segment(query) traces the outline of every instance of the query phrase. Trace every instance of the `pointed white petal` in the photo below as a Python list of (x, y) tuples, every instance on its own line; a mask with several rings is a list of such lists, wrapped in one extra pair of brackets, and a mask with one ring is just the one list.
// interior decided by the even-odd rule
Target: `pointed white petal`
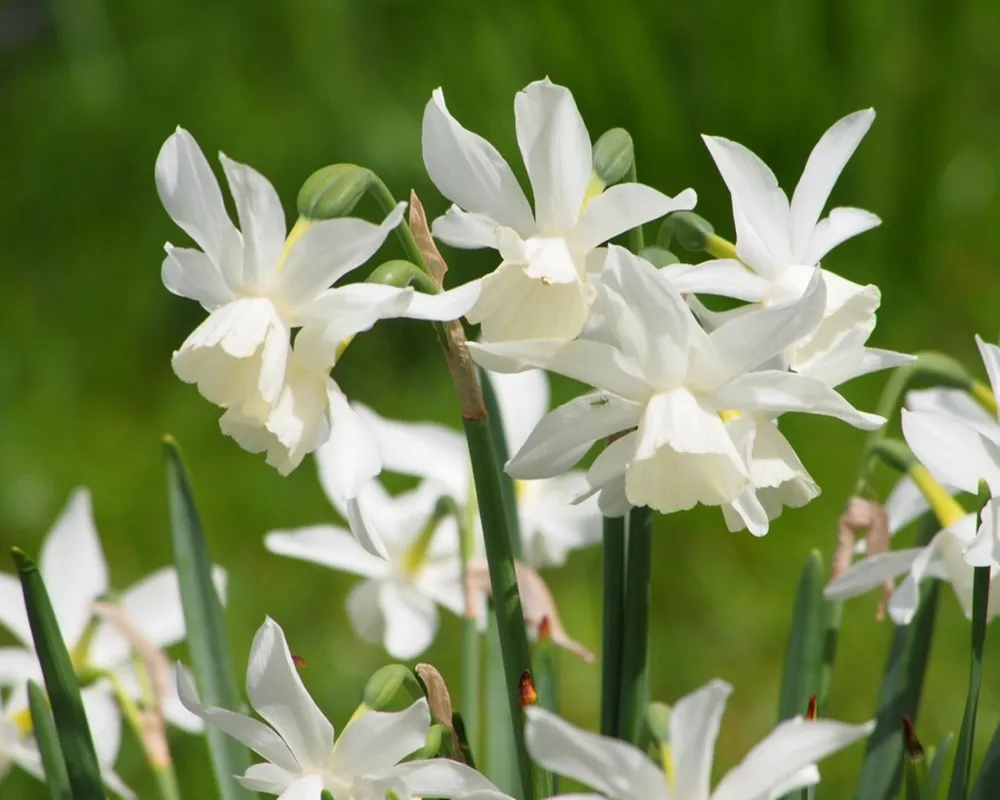
[(466, 316), (470, 323), (482, 325), (482, 336), (486, 341), (493, 342), (550, 338), (566, 341), (578, 336), (588, 319), (595, 295), (595, 288), (581, 279), (571, 282), (555, 283), (529, 277), (521, 264), (505, 263), (484, 279), (479, 299)]
[(474, 280), (455, 288), (436, 294), (413, 292), (410, 302), (402, 316), (411, 319), (438, 321), (449, 321), (458, 319), (468, 313), (478, 301), (482, 292), (483, 280)]
[(165, 692), (162, 701), (162, 709), (165, 720), (172, 725), (189, 733), (201, 733), (204, 729), (203, 720), (189, 711), (181, 702), (177, 688), (177, 666), (171, 663), (169, 684), (165, 688)]
[(301, 778), (299, 773), (289, 771), (270, 763), (261, 763), (250, 766), (242, 776), (233, 776), (241, 785), (252, 791), (266, 792), (275, 795), (281, 795)]
[(872, 213), (861, 209), (846, 207), (840, 207), (832, 210), (827, 218), (820, 221), (814, 231), (801, 261), (808, 264), (816, 264), (831, 250), (841, 243), (881, 224), (880, 218)]
[(1000, 444), (1000, 425), (996, 417), (987, 412), (983, 406), (962, 389), (935, 388), (909, 391), (906, 396), (906, 408), (913, 411), (927, 411), (955, 417), (993, 441)]
[(712, 800), (749, 800), (767, 796), (801, 770), (869, 735), (874, 729), (874, 721), (855, 726), (822, 718), (809, 721), (796, 717), (782, 723), (748, 753), (744, 760), (725, 775), (712, 795)]
[(324, 787), (323, 776), (320, 774), (308, 774), (299, 778), (289, 785), (280, 795), (276, 800), (321, 800)]
[(380, 577), (389, 570), (388, 563), (365, 550), (349, 531), (329, 525), (317, 525), (290, 531), (274, 531), (267, 534), (264, 539), (265, 548), (272, 553), (307, 561), (365, 577)]
[(497, 244), (495, 232), (499, 223), (485, 215), (464, 211), (456, 205), (452, 205), (443, 216), (436, 218), (432, 223), (431, 228), (434, 238), (454, 247), (466, 249), (497, 248)]
[(335, 505), (347, 499), (357, 497), (363, 486), (380, 473), (382, 466), (377, 442), (357, 412), (349, 405), (345, 396), (338, 390), (329, 393), (332, 426), (329, 439), (316, 450), (316, 459), (321, 484), (327, 495)]
[(923, 494), (909, 476), (903, 476), (896, 484), (885, 501), (884, 506), (888, 517), (890, 533), (895, 533), (929, 510), (929, 506)]
[(256, 292), (266, 290), (272, 275), (278, 266), (284, 245), (286, 226), (284, 214), (280, 200), (272, 184), (256, 170), (220, 154), (220, 159), (236, 205), (243, 242), (243, 266), (239, 289), (246, 292)]
[(414, 797), (451, 797), (466, 800), (510, 800), (482, 775), (466, 765), (444, 758), (436, 758), (428, 760), (417, 760), (398, 765), (390, 772), (391, 776), (401, 779)]
[(266, 725), (248, 716), (220, 708), (201, 705), (191, 674), (181, 665), (177, 666), (177, 685), (179, 699), (185, 708), (211, 725), (218, 728), (231, 737), (236, 739), (273, 764), (288, 770), (298, 772), (301, 768), (286, 744), (277, 733)]
[(4, 627), (25, 645), (31, 646), (33, 640), (26, 610), (24, 604), (22, 588), (19, 580), (13, 576), (0, 572), (0, 626)]
[[(592, 487), (603, 490), (611, 484), (620, 482), (624, 484), (625, 474), (634, 457), (638, 435), (636, 431), (631, 432), (616, 439), (605, 447), (594, 460), (586, 474), (587, 481)], [(605, 516), (621, 516), (621, 514), (609, 514), (607, 508), (602, 503), (601, 510)], [(606, 502), (610, 502), (611, 498), (602, 498)]]
[(703, 136), (706, 145), (732, 195), (735, 216), (740, 217), (753, 236), (753, 248), (749, 253), (745, 251), (746, 242), (741, 230), (737, 242), (737, 251), (742, 259), (761, 274), (770, 277), (783, 267), (791, 263), (789, 204), (785, 193), (781, 190), (773, 173), (762, 160), (743, 145), (721, 137)]
[(208, 310), (211, 311), (233, 300), (233, 293), (216, 266), (206, 254), (196, 249), (176, 247), (168, 243), (165, 248), (167, 254), (161, 266), (161, 278), (164, 285), (171, 293), (198, 301)]
[(1000, 504), (1000, 498), (991, 498), (983, 508), (981, 514), (981, 522), (974, 541), (969, 545), (964, 554), (966, 563), (974, 567), (990, 567), (1000, 562)]
[(670, 724), (670, 744), (675, 768), (673, 789), (678, 797), (705, 798), (709, 796), (711, 774), (715, 743), (727, 700), (732, 691), (732, 686), (724, 681), (716, 679), (678, 701), (671, 709)]
[(925, 548), (907, 548), (877, 554), (866, 558), (854, 564), (846, 571), (830, 582), (824, 590), (824, 596), (829, 599), (842, 600), (858, 596), (883, 585), (886, 581), (908, 572), (919, 556), (924, 552)]
[(752, 271), (738, 261), (730, 259), (708, 260), (695, 265), (675, 264), (660, 268), (660, 274), (666, 277), (671, 286), (679, 293), (701, 293), (722, 296), (752, 302), (759, 302), (767, 297), (771, 289), (771, 282)]
[(23, 682), (28, 679), (41, 680), (40, 666), (35, 653), (27, 648), (13, 646), (11, 647), (0, 647), (0, 687), (11, 686)]
[(347, 595), (346, 604), (347, 617), (353, 631), (360, 639), (371, 644), (381, 644), (385, 633), (385, 620), (378, 602), (378, 598), (381, 582), (376, 580), (366, 580), (353, 586)]
[(524, 236), (530, 235), (535, 227), (531, 209), (525, 196), (508, 164), (494, 147), (484, 139), (461, 126), (447, 110), (442, 90), (437, 88), (425, 109), (422, 126), (422, 147), (424, 164), (433, 183), (445, 197), (466, 211), (482, 215), (514, 229)]
[(519, 479), (547, 478), (564, 473), (578, 462), (594, 443), (600, 439), (633, 427), (638, 423), (642, 411), (639, 405), (605, 392), (585, 394), (568, 402), (543, 417), (520, 449), (504, 468), (511, 475)]
[(433, 600), (417, 592), (413, 588), (393, 582), (386, 581), (381, 584), (378, 593), (378, 600), (385, 622), (383, 642), (386, 651), (394, 658), (402, 660), (410, 660), (424, 652), (430, 645), (436, 633), (439, 622), (437, 609)]
[(334, 743), (334, 730), (305, 688), (290, 654), (282, 629), (272, 619), (267, 618), (254, 637), (247, 669), (246, 692), (251, 705), (262, 718), (269, 723), (285, 743), (299, 764), (306, 769), (317, 768), (324, 764)]
[(406, 204), (400, 202), (379, 225), (355, 218), (345, 217), (321, 221), (312, 225), (292, 247), (277, 278), (276, 292), (291, 314), (304, 307), (346, 274), (368, 261), (402, 220)]
[(817, 380), (793, 373), (774, 370), (746, 373), (713, 392), (712, 399), (718, 408), (734, 409), (760, 412), (773, 415), (789, 412), (801, 412), (833, 417), (864, 430), (875, 430), (886, 422), (881, 416), (858, 411), (834, 390)]
[(676, 197), (672, 198), (648, 186), (630, 182), (612, 186), (589, 202), (570, 236), (574, 247), (584, 253), (627, 231), (676, 211), (694, 209), (697, 199), (695, 191), (687, 188)]
[(205, 157), (194, 138), (185, 129), (177, 128), (176, 132), (167, 139), (157, 157), (155, 171), (157, 190), (161, 201), (168, 214), (200, 247), (226, 278), (227, 285), (233, 287), (238, 284), (242, 253), (241, 237), (227, 214), (219, 185)]
[(63, 638), (70, 649), (76, 645), (91, 616), (91, 604), (109, 590), (107, 565), (94, 521), (90, 493), (85, 489), (77, 489), (47, 535), (41, 549), (39, 564)]
[(902, 430), (907, 443), (916, 456), (938, 480), (967, 492), (977, 493), (979, 479), (985, 479), (994, 493), (1000, 492), (1000, 447), (960, 421), (948, 416), (903, 409), (901, 413)]
[(483, 367), (498, 372), (517, 372), (531, 367), (542, 368), (591, 385), (630, 400), (643, 402), (652, 392), (635, 365), (614, 348), (604, 343), (582, 339), (568, 342), (550, 339), (537, 339), (519, 342), (491, 343), (469, 343), (469, 348), (474, 360)]
[(796, 300), (755, 310), (733, 318), (712, 332), (710, 338), (717, 349), (726, 368), (726, 380), (763, 365), (766, 361), (813, 332), (822, 320), (826, 303), (825, 285), (819, 270), (815, 270), (805, 292)]
[(516, 373), (486, 373), (486, 378), (494, 389), (506, 438), (508, 453), (513, 454), (519, 450), (537, 424), (549, 410), (550, 396), (548, 379), (544, 370), (534, 369)]
[(570, 90), (546, 80), (532, 82), (515, 96), (515, 115), (517, 138), (532, 187), (537, 224), (540, 231), (556, 234), (569, 231), (577, 221), (592, 171), (592, 156), (590, 138)]
[(525, 737), (527, 748), (534, 761), (544, 768), (577, 781), (597, 790), (606, 797), (621, 800), (667, 800), (670, 796), (664, 775), (641, 750), (626, 742), (581, 730), (552, 713), (536, 705), (525, 708), (527, 719)]
[(1000, 395), (1000, 348), (993, 344), (985, 342), (982, 338), (977, 335), (976, 341), (987, 372), (991, 388), (995, 396)]
[(96, 684), (82, 690), (81, 695), (88, 724), (90, 728), (98, 761), (103, 770), (113, 767), (117, 759), (121, 743), (121, 712), (109, 688), (105, 685)]
[(403, 711), (391, 712), (367, 711), (354, 719), (343, 729), (335, 744), (330, 765), (331, 771), (340, 776), (382, 776), (406, 757), (423, 746), (431, 723), (431, 717), (426, 698), (422, 698)]
[(793, 257), (804, 263), (816, 263), (803, 258), (810, 239), (836, 182), (841, 173), (874, 120), (875, 114), (872, 109), (865, 109), (851, 114), (839, 120), (826, 131), (812, 151), (791, 199), (791, 229)]

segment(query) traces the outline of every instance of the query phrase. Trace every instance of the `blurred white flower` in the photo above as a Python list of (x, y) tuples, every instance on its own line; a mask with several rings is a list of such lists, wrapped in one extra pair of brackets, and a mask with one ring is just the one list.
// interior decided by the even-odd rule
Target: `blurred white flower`
[[(731, 193), (736, 233), (736, 254), (739, 259), (722, 259), (697, 265), (664, 268), (672, 276), (679, 291), (711, 293), (767, 305), (787, 302), (802, 295), (812, 278), (813, 269), (828, 252), (842, 242), (880, 224), (879, 217), (858, 208), (834, 208), (826, 218), (819, 219), (839, 175), (874, 120), (874, 110), (868, 109), (845, 116), (825, 133), (811, 153), (790, 202), (769, 167), (745, 146), (721, 137), (702, 137)], [(837, 344), (845, 336), (858, 329), (870, 334), (875, 325), (875, 314), (880, 302), (880, 292), (875, 285), (860, 286), (826, 270), (821, 270), (827, 291), (823, 321), (810, 336), (789, 345), (785, 354), (792, 369), (799, 370)]]
[[(573, 505), (572, 500), (588, 488), (583, 472), (569, 472), (553, 478), (514, 481), (523, 549), (523, 561), (534, 568), (563, 565), (570, 551), (598, 543), (601, 535), (600, 516), (594, 499)], [(479, 525), (467, 443), (464, 435), (444, 425), (386, 420), (364, 406), (355, 405), (377, 444), (385, 470), (431, 480)], [(519, 450), (535, 426), (549, 410), (549, 384), (542, 370), (528, 370), (517, 374), (485, 373), (495, 390), (509, 454)]]
[[(121, 743), (121, 720), (119, 710), (107, 687), (94, 685), (83, 689), (81, 693), (85, 713), (105, 786), (117, 796), (131, 800), (137, 797), (114, 770)], [(45, 781), (44, 771), (37, 745), (31, 733), (31, 718), (28, 706), (27, 683), (21, 683), (14, 688), (6, 702), (0, 701), (0, 783), (13, 766), (19, 767), (37, 779)]]
[(403, 800), (413, 797), (455, 797), (476, 792), (496, 792), (495, 786), (471, 768), (448, 759), (401, 761), (424, 746), (431, 719), (426, 699), (421, 699), (402, 712), (366, 711), (351, 720), (335, 740), (334, 729), (305, 688), (293, 662), (282, 629), (268, 617), (257, 633), (252, 644), (246, 679), (248, 702), (265, 722), (225, 709), (201, 705), (190, 674), (182, 667), (178, 669), (178, 692), (188, 710), (242, 743), (266, 760), (234, 778), (247, 789), (299, 800), (318, 800), (325, 789), (339, 800), (381, 800), (392, 790)]
[(545, 79), (530, 84), (515, 97), (515, 118), (518, 143), (532, 187), (534, 212), (509, 165), (489, 142), (461, 126), (448, 111), (441, 88), (435, 91), (424, 112), (422, 140), (424, 163), (432, 181), (453, 206), (432, 224), (434, 237), (459, 248), (496, 248), (504, 260), (485, 280), (481, 298), (467, 316), (470, 322), (482, 324), (483, 338), (492, 341), (546, 337), (571, 339), (579, 334), (587, 320), (595, 294), (590, 278), (600, 270), (604, 254), (597, 246), (630, 229), (677, 210), (694, 208), (697, 195), (689, 188), (673, 199), (641, 183), (622, 183), (600, 193), (601, 187), (591, 188), (592, 154), (590, 137), (570, 91)]
[[(42, 543), (39, 565), (64, 640), (77, 670), (97, 670), (112, 673), (134, 699), (142, 699), (141, 684), (133, 668), (131, 644), (115, 626), (94, 616), (93, 603), (110, 593), (108, 569), (93, 518), (90, 494), (86, 489), (77, 489)], [(172, 567), (155, 572), (114, 597), (114, 602), (149, 643), (160, 649), (184, 640), (185, 627), (176, 573)], [(40, 667), (34, 654), (30, 628), (19, 581), (15, 576), (0, 573), (0, 621), (25, 647), (0, 648), (0, 686), (19, 684), (28, 679), (41, 680)], [(171, 684), (162, 702), (164, 717), (175, 725), (189, 731), (200, 731), (200, 722), (181, 707)], [(212, 573), (221, 598), (225, 596), (226, 572), (217, 566)], [(98, 684), (107, 689), (107, 682), (102, 679)]]
[(608, 307), (601, 340), (581, 339), (567, 344), (554, 340), (469, 344), (475, 360), (486, 368), (509, 372), (537, 366), (589, 383), (600, 390), (575, 399), (546, 415), (506, 468), (516, 478), (539, 478), (561, 474), (578, 461), (596, 441), (617, 436), (596, 459), (586, 475), (592, 491), (601, 491), (599, 502), (605, 515), (622, 515), (629, 506), (649, 506), (666, 514), (697, 505), (732, 505), (751, 531), (760, 535), (768, 529), (767, 513), (753, 493), (749, 462), (755, 429), (751, 414), (772, 416), (793, 411), (832, 416), (864, 429), (874, 429), (885, 422), (881, 417), (860, 412), (819, 379), (782, 370), (758, 368), (816, 328), (825, 307), (825, 287), (817, 274), (800, 299), (738, 315), (710, 333), (703, 330), (671, 283), (650, 264), (619, 247), (611, 246), (601, 288)]
[(331, 487), (328, 463), (331, 448), (328, 443), (315, 452), (322, 484), (335, 509), (357, 529), (362, 528), (382, 549), (379, 556), (362, 546), (352, 531), (331, 525), (317, 525), (289, 531), (273, 531), (264, 536), (267, 550), (361, 576), (366, 579), (353, 588), (347, 598), (347, 616), (359, 638), (381, 643), (392, 657), (404, 660), (415, 658), (431, 644), (439, 626), (438, 604), (461, 616), (465, 610), (458, 525), (453, 517), (436, 514), (440, 490), (431, 482), (424, 482), (418, 489), (390, 497), (379, 481), (372, 481), (359, 492), (354, 508), (349, 510), (343, 497)]
[[(179, 248), (167, 243), (161, 278), (170, 292), (198, 301), (210, 314), (173, 355), (173, 369), (183, 381), (195, 384), (206, 399), (226, 409), (220, 428), (249, 452), (267, 452), (267, 462), (286, 475), (330, 435), (331, 426), (352, 426), (354, 417), (336, 418), (339, 390), (328, 374), (338, 357), (337, 346), (384, 318), (454, 319), (465, 313), (478, 298), (479, 285), (475, 283), (437, 295), (420, 295), (413, 290), (366, 283), (328, 288), (371, 258), (403, 217), (404, 204), (399, 204), (379, 226), (353, 217), (314, 222), (301, 219), (287, 236), (283, 209), (274, 187), (261, 173), (219, 154), (241, 223), (238, 230), (227, 214), (219, 185), (199, 145), (188, 132), (180, 128), (166, 140), (157, 158), (155, 174), (159, 196), (169, 215), (202, 249)], [(304, 326), (292, 349), (292, 328)]]
[[(782, 722), (735, 767), (725, 774), (712, 792), (710, 784), (715, 743), (731, 686), (722, 680), (715, 680), (679, 700), (671, 709), (667, 753), (670, 763), (666, 771), (630, 743), (584, 731), (538, 706), (527, 707), (526, 744), (533, 759), (544, 768), (589, 786), (610, 800), (772, 800), (799, 789), (817, 784), (820, 778), (816, 762), (871, 734), (875, 723), (851, 725), (830, 720), (806, 720), (799, 716)], [(576, 795), (582, 799), (596, 795)]]

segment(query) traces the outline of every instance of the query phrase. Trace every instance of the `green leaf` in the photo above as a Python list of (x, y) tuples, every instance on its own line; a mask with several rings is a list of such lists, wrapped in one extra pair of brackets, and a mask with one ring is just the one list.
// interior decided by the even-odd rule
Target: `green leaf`
[(79, 683), (59, 628), (44, 582), (35, 564), (19, 549), (13, 548), (12, 555), (19, 574), (34, 646), (41, 668), (70, 788), (74, 800), (103, 800), (104, 796), (99, 765), (81, 697)]
[[(512, 522), (508, 517), (501, 487), (501, 474), (494, 448), (494, 439), (488, 419), (463, 419), (470, 456), (487, 557), (498, 643), (503, 667), (503, 680), (508, 702), (509, 717), (508, 724), (513, 732), (514, 749), (522, 793), (519, 800), (533, 800), (534, 794), (531, 764), (524, 742), (524, 716), (520, 703), (520, 680), (525, 671), (530, 672), (531, 663), (510, 533)], [(484, 660), (489, 678), (498, 660), (487, 655)], [(488, 685), (485, 689), (487, 703), (492, 693)]]
[(603, 517), (603, 560), (601, 704), (600, 733), (606, 736), (617, 736), (618, 732), (622, 655), (625, 587), (625, 560), (626, 546), (625, 517)]
[(954, 734), (948, 732), (930, 757), (930, 765), (927, 788), (927, 797), (932, 799), (936, 798), (943, 779), (945, 767), (948, 761), (947, 753), (950, 749)]
[[(933, 634), (939, 587), (936, 581), (924, 588), (917, 612), (909, 625), (896, 626), (877, 701), (876, 728), (869, 738), (855, 795), (856, 800), (888, 800), (896, 798), (901, 788), (903, 765), (903, 737), (901, 722), (904, 716), (916, 720)], [(940, 527), (933, 515), (927, 513), (919, 523), (916, 546), (925, 546)]]
[(825, 577), (820, 553), (814, 550), (807, 558), (799, 580), (790, 633), (786, 648), (779, 704), (779, 721), (805, 714), (810, 696), (818, 694), (823, 663), (824, 630), (826, 618), (826, 603), (823, 596)]
[[(234, 710), (239, 708), (240, 699), (235, 681), (221, 605), (212, 577), (212, 564), (207, 551), (206, 542), (178, 445), (171, 437), (165, 437), (164, 448), (167, 476), (167, 487), (174, 560), (178, 575), (188, 646), (196, 684), (203, 704)], [(240, 786), (232, 776), (243, 774), (250, 764), (249, 752), (244, 746), (213, 726), (207, 724), (205, 732), (219, 794), (222, 800), (241, 800), (254, 797), (252, 793)]]
[(28, 681), (28, 695), (33, 734), (39, 750), (45, 775), (45, 779), (52, 800), (73, 800), (67, 771), (54, 722), (44, 691), (35, 681)]
[(825, 716), (829, 699), (843, 613), (843, 601), (825, 601), (824, 612), (822, 662), (820, 670), (819, 685), (817, 689), (817, 710), (820, 717)]
[(1000, 725), (998, 725), (994, 732), (968, 800), (995, 800), (996, 787), (1000, 785)]
[(495, 616), (491, 613), (488, 618), (487, 629), (483, 638), (483, 691), (481, 751), (481, 767), (485, 775), (505, 794), (515, 797), (519, 795), (521, 787), (511, 721), (511, 714)]
[(479, 374), (484, 404), (487, 410), (489, 429), (496, 461), (505, 517), (507, 523), (512, 552), (514, 559), (521, 559), (523, 552), (515, 484), (511, 476), (504, 471), (504, 466), (509, 459), (508, 447), (497, 395), (486, 370), (479, 369)]
[(619, 710), (619, 738), (638, 745), (643, 732), (643, 725), (648, 703), (648, 652), (651, 576), (652, 510), (647, 507), (630, 509), (628, 520), (627, 562), (624, 611), (622, 623), (623, 631)]

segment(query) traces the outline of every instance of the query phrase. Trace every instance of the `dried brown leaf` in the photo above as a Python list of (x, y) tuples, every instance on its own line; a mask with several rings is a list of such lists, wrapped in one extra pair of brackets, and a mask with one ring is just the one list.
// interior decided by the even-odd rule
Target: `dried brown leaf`
[(448, 270), (448, 266), (439, 252), (433, 239), (423, 206), (415, 192), (411, 190), (409, 206), (409, 226), (432, 279), (439, 289), (443, 289), (444, 277)]
[[(890, 535), (888, 516), (884, 506), (878, 503), (856, 496), (850, 499), (844, 513), (838, 523), (838, 531), (837, 546), (833, 560), (831, 579), (835, 579), (846, 571), (850, 564), (858, 534), (863, 533), (866, 539), (868, 556), (888, 552)], [(878, 619), (884, 618), (888, 600), (894, 588), (892, 580), (887, 580), (883, 587), (883, 595), (876, 613)]]

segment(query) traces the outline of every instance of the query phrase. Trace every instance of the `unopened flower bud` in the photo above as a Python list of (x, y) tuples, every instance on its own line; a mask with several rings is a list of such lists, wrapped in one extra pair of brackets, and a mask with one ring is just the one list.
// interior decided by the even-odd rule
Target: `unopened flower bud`
[(714, 236), (714, 229), (710, 223), (698, 214), (690, 211), (678, 211), (669, 215), (661, 225), (657, 243), (666, 248), (674, 237), (687, 251), (698, 252), (707, 250), (709, 245), (709, 237)]
[(347, 216), (351, 213), (361, 198), (375, 182), (375, 175), (370, 170), (353, 164), (334, 164), (322, 168), (313, 173), (303, 184), (298, 195), (297, 209), (301, 217), (311, 220), (322, 220)]
[(366, 684), (363, 695), (363, 704), (369, 708), (377, 711), (386, 708), (401, 688), (406, 687), (414, 698), (422, 696), (421, 688), (414, 674), (406, 667), (400, 664), (391, 664), (381, 668), (371, 676)]
[(816, 720), (818, 717), (818, 703), (816, 694), (811, 694), (808, 701), (805, 716), (805, 720)]
[(668, 745), (670, 737), (669, 729), (670, 729), (671, 708), (666, 704), (658, 702), (653, 702), (648, 705), (646, 715), (646, 723), (650, 733), (657, 742), (662, 745)]
[(645, 248), (639, 252), (639, 256), (657, 268), (668, 266), (679, 262), (679, 258), (669, 250), (664, 247), (654, 245)]
[(602, 134), (593, 147), (593, 167), (595, 175), (607, 186), (612, 185), (625, 179), (634, 164), (634, 146), (632, 138), (624, 128), (613, 128)]
[(450, 745), (451, 739), (451, 731), (445, 726), (436, 722), (430, 726), (427, 733), (424, 746), (414, 754), (413, 760), (431, 759), (442, 753), (442, 749), (445, 748), (445, 753)]

